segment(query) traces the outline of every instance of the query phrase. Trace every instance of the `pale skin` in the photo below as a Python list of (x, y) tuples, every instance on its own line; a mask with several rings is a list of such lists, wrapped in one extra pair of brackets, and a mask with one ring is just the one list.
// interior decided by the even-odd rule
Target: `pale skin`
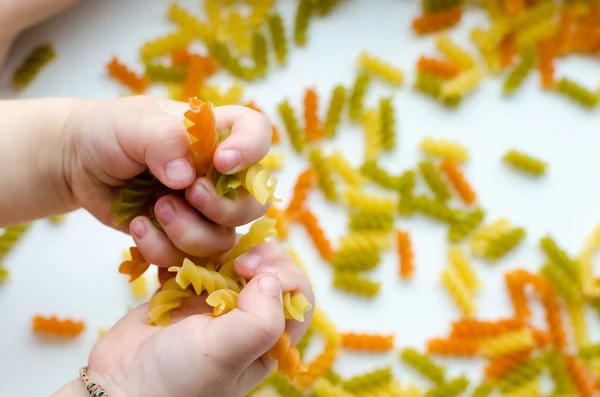
[[(188, 104), (162, 99), (142, 96), (107, 100), (83, 100), (71, 98), (51, 98), (0, 102), (0, 158), (7, 167), (0, 167), (0, 228), (82, 208), (111, 228), (114, 220), (108, 208), (126, 181), (148, 168), (165, 185), (174, 189), (185, 189), (185, 199), (167, 195), (156, 202), (155, 213), (165, 232), (158, 231), (146, 217), (138, 217), (118, 229), (130, 234), (146, 258), (158, 266), (161, 283), (171, 276), (166, 267), (180, 264), (184, 257), (216, 258), (231, 249), (236, 239), (235, 228), (263, 216), (267, 209), (248, 194), (241, 193), (235, 201), (216, 196), (214, 188), (206, 177), (199, 178), (190, 163), (188, 148), (190, 141), (182, 122)], [(147, 304), (137, 307), (120, 320), (92, 349), (88, 361), (91, 378), (104, 387), (111, 397), (164, 396), (168, 397), (243, 396), (260, 383), (276, 365), (265, 355), (286, 329), (296, 344), (307, 329), (312, 313), (308, 312), (305, 323), (284, 320), (281, 298), (283, 291), (301, 291), (314, 305), (314, 298), (307, 276), (294, 263), (284, 249), (273, 243), (265, 243), (235, 261), (235, 271), (250, 280), (240, 293), (237, 309), (217, 319), (202, 315), (213, 310), (204, 303), (204, 296), (185, 300), (181, 309), (174, 311), (172, 324), (164, 328), (147, 325)], [(215, 109), (218, 129), (231, 129), (231, 136), (220, 145), (214, 156), (215, 168), (224, 173), (234, 173), (260, 160), (267, 153), (271, 137), (271, 125), (263, 115), (245, 107), (226, 106)], [(67, 7), (77, 0), (0, 0), (0, 26), (7, 27), (0, 32), (0, 68), (10, 43), (19, 31)], [(52, 396), (57, 397), (84, 397), (89, 395), (80, 379), (73, 379)]]

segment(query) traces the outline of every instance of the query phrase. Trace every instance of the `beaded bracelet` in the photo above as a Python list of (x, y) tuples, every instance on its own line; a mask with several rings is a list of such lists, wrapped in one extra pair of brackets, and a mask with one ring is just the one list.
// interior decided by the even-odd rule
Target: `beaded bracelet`
[(93, 397), (109, 397), (109, 394), (99, 385), (89, 378), (88, 372), (89, 368), (87, 366), (81, 368), (79, 372), (81, 379), (85, 385), (89, 394)]

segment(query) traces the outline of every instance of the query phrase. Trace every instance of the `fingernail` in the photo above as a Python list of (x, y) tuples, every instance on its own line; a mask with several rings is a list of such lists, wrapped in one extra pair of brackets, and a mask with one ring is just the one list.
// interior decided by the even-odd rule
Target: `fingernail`
[(163, 225), (167, 225), (174, 220), (176, 216), (175, 209), (173, 205), (170, 201), (164, 201), (158, 205), (158, 207), (156, 210), (156, 215), (159, 219)]
[(147, 231), (146, 223), (140, 220), (134, 220), (130, 225), (130, 230), (133, 235), (139, 240), (143, 238)]
[(177, 159), (179, 160), (174, 160), (167, 164), (165, 172), (167, 180), (171, 183), (179, 184), (180, 183), (185, 183), (191, 180), (194, 176), (194, 171), (189, 161), (182, 159)]
[(263, 294), (272, 296), (279, 300), (281, 299), (281, 288), (279, 280), (277, 276), (271, 273), (267, 273), (261, 277), (258, 281), (258, 288), (260, 293)]
[(191, 190), (189, 199), (191, 204), (195, 206), (198, 210), (199, 209), (203, 208), (207, 203), (209, 199), (209, 193), (200, 181), (197, 181)]
[(261, 256), (255, 253), (251, 252), (245, 254), (241, 256), (236, 259), (236, 262), (241, 264), (251, 271), (255, 271), (259, 266), (261, 262)]
[(219, 153), (219, 159), (222, 164), (223, 168), (227, 171), (232, 171), (233, 169), (241, 164), (241, 153), (237, 150), (225, 150)]

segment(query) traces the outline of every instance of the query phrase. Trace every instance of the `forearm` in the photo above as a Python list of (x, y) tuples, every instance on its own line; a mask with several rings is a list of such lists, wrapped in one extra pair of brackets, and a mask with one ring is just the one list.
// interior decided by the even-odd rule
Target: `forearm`
[(79, 100), (68, 98), (48, 98), (42, 99), (0, 101), (0, 159), (2, 166), (0, 170), (0, 227), (21, 223), (73, 210), (76, 206), (64, 174), (65, 165), (71, 155), (65, 149), (64, 127)]

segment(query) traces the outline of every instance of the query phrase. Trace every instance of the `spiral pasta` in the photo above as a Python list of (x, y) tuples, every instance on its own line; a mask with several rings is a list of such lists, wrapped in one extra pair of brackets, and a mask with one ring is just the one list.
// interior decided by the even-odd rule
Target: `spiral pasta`
[(415, 81), (414, 88), (418, 91), (436, 100), (441, 101), (445, 105), (451, 108), (455, 108), (459, 106), (462, 99), (461, 95), (453, 95), (446, 98), (441, 98), (441, 93), (443, 80), (436, 76), (430, 74), (419, 72)]
[(525, 327), (524, 329), (481, 340), (479, 347), (479, 353), (486, 357), (494, 357), (526, 350), (530, 349), (534, 346), (535, 342), (531, 329)]
[(533, 176), (539, 176), (543, 175), (546, 171), (547, 167), (547, 163), (539, 159), (532, 156), (516, 150), (508, 150), (503, 157), (504, 163), (515, 169), (523, 172)]
[(276, 343), (267, 353), (268, 357), (278, 362), (278, 371), (282, 374), (287, 375), (289, 380), (293, 381), (297, 373), (305, 372), (307, 368), (306, 364), (301, 360), (299, 352), (295, 347), (291, 345), (291, 337), (285, 330), (280, 338)]
[(395, 146), (395, 139), (396, 135), (395, 130), (395, 122), (394, 109), (392, 105), (392, 98), (390, 97), (380, 99), (379, 114), (381, 119), (380, 123), (381, 133), (381, 143), (384, 150), (392, 150)]
[[(171, 3), (167, 9), (167, 15), (172, 22), (178, 25), (181, 30), (205, 41), (210, 35), (209, 27), (204, 23), (202, 23), (193, 15), (189, 11), (182, 7), (177, 3)], [(160, 46), (153, 48), (151, 46), (143, 52), (145, 60), (153, 56), (161, 55), (163, 54), (155, 54), (152, 52)], [(182, 45), (183, 48), (188, 45)]]
[(453, 243), (457, 243), (461, 241), (474, 231), (483, 221), (485, 217), (485, 212), (480, 208), (476, 208), (471, 212), (464, 214), (458, 221), (451, 224), (448, 230), (448, 237), (449, 241)]
[(335, 271), (332, 283), (334, 287), (347, 292), (369, 297), (373, 297), (379, 293), (380, 283), (374, 282), (351, 271)]
[(275, 228), (275, 221), (267, 218), (260, 218), (252, 224), (248, 232), (242, 236), (236, 245), (225, 255), (224, 260), (226, 261), (230, 261), (247, 252), (256, 246), (265, 242), (269, 238), (277, 235)]
[(570, 258), (566, 252), (558, 246), (554, 239), (550, 236), (544, 236), (540, 241), (540, 246), (552, 263), (560, 267), (570, 280), (576, 283), (578, 283), (580, 279), (580, 273), (579, 268), (576, 262)]
[(555, 349), (551, 349), (546, 353), (547, 357), (548, 371), (554, 383), (555, 387), (554, 392), (558, 395), (562, 394), (565, 395), (571, 395), (574, 391), (574, 387), (569, 375), (566, 364), (566, 356)]
[(270, 202), (279, 202), (282, 201), (274, 196), (277, 184), (277, 178), (271, 175), (270, 171), (262, 166), (260, 163), (257, 163), (242, 171), (241, 171), (236, 175), (240, 180), (242, 185), (261, 205)]
[(428, 58), (423, 56), (419, 58), (417, 65), (417, 70), (422, 73), (437, 76), (443, 79), (451, 79), (459, 75), (461, 71), (461, 67), (457, 64), (450, 61), (439, 60), (432, 58)]
[(414, 198), (411, 202), (415, 209), (428, 216), (432, 218), (443, 222), (452, 223), (456, 222), (459, 218), (460, 213), (459, 215), (458, 211), (452, 209), (447, 206), (443, 203), (433, 199), (421, 195)]
[(313, 141), (322, 139), (322, 132), (318, 115), (318, 94), (314, 88), (309, 88), (305, 90), (304, 105), (305, 135), (308, 141)]
[(331, 166), (348, 185), (359, 188), (363, 185), (364, 181), (363, 177), (359, 171), (353, 167), (340, 150), (334, 150), (327, 160)]
[(395, 87), (401, 86), (404, 80), (404, 73), (397, 67), (372, 55), (365, 51), (362, 51), (358, 59), (359, 66), (363, 71), (375, 76)]
[(394, 218), (392, 214), (387, 214), (373, 213), (366, 211), (359, 211), (357, 212), (353, 212), (349, 214), (349, 229), (353, 231), (360, 231), (369, 230), (385, 232), (389, 232), (393, 229)]
[(131, 258), (121, 263), (118, 270), (120, 274), (124, 274), (130, 276), (129, 281), (130, 283), (142, 276), (145, 271), (149, 268), (150, 264), (143, 256), (137, 247), (130, 247), (129, 251)]
[(289, 103), (288, 100), (284, 100), (284, 101), (278, 104), (278, 110), (280, 115), (283, 120), (285, 127), (287, 133), (291, 144), (293, 149), (298, 153), (302, 153), (304, 149), (306, 142), (304, 135), (300, 128), (298, 119), (296, 117), (294, 110)]
[(152, 58), (161, 56), (183, 48), (187, 48), (190, 43), (193, 39), (197, 31), (189, 30), (184, 28), (146, 43), (141, 47), (140, 52), (141, 57), (144, 62), (149, 62)]
[(544, 39), (539, 42), (537, 47), (538, 55), (538, 69), (540, 73), (542, 87), (546, 89), (552, 88), (554, 84), (554, 58), (556, 57), (557, 47), (556, 41), (551, 39)]
[(366, 95), (367, 90), (370, 84), (370, 78), (368, 74), (363, 72), (357, 74), (348, 100), (349, 112), (349, 116), (351, 120), (356, 121), (360, 120), (363, 116), (364, 108), (364, 99)]
[(499, 379), (497, 384), (501, 392), (506, 393), (513, 391), (533, 380), (537, 378), (543, 369), (546, 363), (546, 359), (544, 355), (542, 355), (531, 359), (508, 372)]
[(425, 154), (432, 157), (439, 157), (452, 160), (458, 163), (463, 163), (469, 161), (470, 157), (468, 148), (458, 142), (451, 141), (426, 137), (421, 140), (420, 145), (420, 150)]
[(300, 214), (304, 206), (309, 193), (314, 185), (316, 178), (315, 172), (311, 169), (307, 169), (300, 174), (294, 187), (292, 197), (285, 211), (286, 217), (290, 219), (296, 219)]
[(155, 324), (159, 326), (167, 326), (170, 322), (170, 311), (171, 311), (181, 306), (183, 298), (193, 296), (193, 291), (182, 289), (174, 278), (168, 280), (156, 294), (154, 294), (150, 301), (148, 316), (148, 320), (150, 324)]
[(226, 37), (229, 38), (238, 54), (243, 55), (251, 54), (255, 64), (254, 73), (254, 77), (261, 77), (266, 70), (267, 56), (267, 43), (264, 37), (260, 31), (256, 29), (250, 34), (251, 28), (246, 17), (235, 11), (230, 11), (227, 16), (223, 29)]
[(562, 78), (562, 79), (555, 83), (555, 90), (559, 93), (570, 98), (584, 107), (591, 109), (596, 107), (600, 99), (595, 93), (591, 92), (577, 83), (566, 78)]
[(472, 204), (476, 199), (476, 194), (464, 176), (455, 160), (449, 158), (445, 158), (440, 165), (440, 169), (446, 176), (451, 185), (452, 185), (465, 204)]
[(141, 93), (145, 91), (149, 85), (148, 79), (144, 76), (138, 76), (135, 72), (130, 69), (124, 64), (119, 61), (117, 57), (113, 57), (111, 61), (108, 63), (107, 68), (109, 75), (114, 78), (133, 91), (137, 93)]
[(367, 250), (376, 249), (383, 250), (391, 248), (391, 236), (389, 232), (371, 231), (363, 231), (359, 232), (352, 232), (339, 238), (339, 247), (343, 250), (358, 250), (369, 249)]
[(444, 30), (456, 25), (462, 20), (462, 9), (459, 7), (453, 7), (433, 13), (427, 13), (418, 18), (413, 19), (412, 24), (413, 31), (420, 35), (428, 34)]
[(435, 338), (427, 341), (427, 353), (443, 356), (460, 357), (474, 357), (478, 354), (479, 348), (479, 341), (469, 338), (463, 338), (459, 339), (457, 338), (445, 339)]
[(356, 394), (372, 389), (377, 388), (389, 383), (393, 380), (393, 375), (390, 367), (385, 367), (383, 368), (379, 368), (369, 372), (354, 376), (346, 380), (342, 383), (344, 389), (351, 393)]
[(313, 12), (313, 3), (309, 0), (300, 0), (297, 7), (294, 26), (294, 40), (297, 45), (301, 47), (305, 46), (307, 42), (307, 37), (306, 37), (310, 22)]
[(212, 102), (203, 102), (194, 97), (189, 99), (189, 103), (190, 109), (186, 111), (184, 115), (187, 131), (191, 137), (192, 143), (189, 149), (194, 158), (193, 162), (198, 176), (206, 175), (212, 167), (214, 154), (219, 141), (218, 135), (216, 129), (216, 123)]
[(323, 127), (323, 135), (328, 138), (332, 138), (334, 137), (342, 116), (346, 100), (347, 94), (346, 88), (342, 85), (336, 85), (333, 89), (331, 95), (328, 109)]
[(504, 82), (503, 89), (504, 94), (512, 94), (520, 87), (522, 83), (529, 74), (534, 67), (535, 63), (535, 51), (532, 49), (528, 49), (521, 54), (521, 60), (519, 64), (511, 71)]
[(303, 293), (298, 292), (296, 293), (287, 292), (282, 295), (283, 297), (284, 317), (287, 319), (293, 319), (300, 322), (304, 322), (304, 315), (309, 312), (313, 307)]
[(29, 85), (42, 70), (46, 66), (57, 56), (51, 44), (44, 44), (33, 49), (14, 73), (12, 77), (12, 82), (13, 86), (22, 89)]
[(419, 163), (419, 168), (424, 179), (427, 184), (436, 197), (437, 200), (444, 202), (451, 198), (451, 194), (449, 189), (445, 182), (442, 179), (440, 174), (434, 165), (434, 164), (428, 161)]
[(209, 294), (206, 299), (206, 303), (213, 308), (213, 316), (220, 316), (225, 314), (233, 310), (237, 307), (238, 292), (230, 289), (218, 289)]
[(447, 257), (450, 267), (454, 269), (459, 277), (461, 278), (466, 288), (471, 291), (474, 292), (480, 289), (483, 281), (479, 280), (471, 264), (464, 253), (459, 246), (454, 245), (449, 248), (447, 253)]
[(354, 189), (346, 189), (344, 193), (344, 198), (349, 207), (360, 210), (376, 213), (393, 213), (396, 208), (396, 204), (392, 198), (385, 196), (365, 193)]
[(578, 346), (585, 345), (589, 343), (588, 323), (585, 311), (585, 307), (583, 303), (575, 303), (567, 306), (567, 311), (569, 315), (573, 332), (573, 336), (575, 341)]
[(275, 222), (275, 226), (276, 234), (280, 240), (285, 240), (288, 235), (287, 227), (288, 229), (288, 224), (289, 218), (284, 214), (286, 213), (272, 204), (267, 211), (265, 217), (273, 219)]
[(32, 318), (32, 329), (36, 334), (57, 335), (55, 336), (74, 338), (80, 335), (85, 329), (85, 323), (82, 321), (77, 321), (70, 319), (66, 319), (62, 320), (55, 316), (48, 317), (37, 315)]
[(336, 188), (336, 184), (332, 173), (328, 163), (323, 156), (320, 148), (314, 148), (310, 150), (309, 157), (311, 165), (317, 176), (317, 184), (320, 189), (328, 201), (336, 201), (338, 197), (338, 193)]
[(525, 362), (531, 358), (531, 351), (530, 349), (502, 355), (501, 355), (489, 361), (488, 365), (484, 368), (485, 378), (492, 381), (496, 381), (504, 375)]
[(197, 266), (190, 260), (186, 258), (183, 262), (182, 266), (173, 266), (168, 268), (169, 272), (175, 272), (176, 274), (175, 280), (182, 289), (186, 289), (191, 283), (197, 296), (199, 295), (204, 291), (206, 291), (210, 294), (219, 289), (229, 289), (239, 293), (240, 287), (234, 280), (215, 271), (209, 270), (201, 266)]
[(316, 380), (324, 376), (331, 368), (338, 354), (338, 347), (333, 344), (326, 344), (323, 350), (313, 361), (309, 363), (306, 371), (297, 375), (296, 382), (303, 390), (314, 384)]
[(123, 189), (121, 193), (121, 197), (111, 203), (110, 210), (112, 214), (115, 218), (114, 225), (118, 226), (131, 220), (135, 217), (143, 213), (148, 206), (152, 206), (157, 198), (160, 197), (165, 190), (161, 183), (147, 170), (129, 181)]
[(482, 227), (475, 232), (471, 240), (471, 251), (474, 256), (484, 256), (490, 241), (495, 239), (502, 234), (509, 231), (511, 227), (510, 222), (504, 218), (500, 218), (487, 226)]
[(447, 35), (441, 35), (436, 38), (435, 42), (437, 49), (448, 58), (451, 62), (458, 64), (462, 70), (467, 70), (475, 67), (476, 63), (475, 59), (466, 51), (459, 46), (454, 43)]
[(550, 261), (541, 268), (540, 273), (555, 289), (557, 293), (561, 296), (568, 305), (576, 305), (581, 304), (583, 298), (580, 290), (576, 282), (569, 278), (569, 275), (554, 262)]
[[(268, 67), (268, 45), (266, 39), (260, 30), (255, 30), (252, 34), (252, 58), (254, 62), (254, 72), (253, 70), (254, 77), (265, 77)], [(244, 33), (241, 37), (247, 37)]]
[(284, 162), (284, 156), (282, 153), (268, 152), (263, 159), (259, 161), (259, 164), (270, 171), (275, 171), (279, 170), (283, 168)]
[(274, 370), (267, 378), (263, 384), (270, 386), (281, 396), (298, 397), (302, 397), (303, 395), (302, 391), (297, 388), (287, 377), (281, 374)]
[(7, 227), (4, 231), (0, 236), (0, 264), (2, 263), (2, 259), (13, 249), (16, 244), (22, 237), (25, 232), (30, 228), (31, 224), (29, 223), (26, 223)]
[(440, 97), (445, 100), (448, 100), (454, 97), (462, 97), (475, 91), (479, 86), (484, 77), (485, 77), (482, 71), (478, 68), (473, 68), (473, 69), (463, 72), (456, 77), (443, 83), (441, 87)]
[(516, 248), (525, 237), (526, 233), (524, 229), (519, 227), (520, 228), (514, 228), (502, 234), (495, 238), (490, 240), (486, 249), (485, 254), (488, 259), (495, 260), (502, 258)]
[(6, 281), (9, 275), (9, 271), (0, 266), (0, 285), (4, 284)]
[(323, 311), (316, 307), (314, 311), (311, 325), (315, 328), (316, 331), (320, 333), (327, 342), (337, 345), (341, 345), (341, 336), (334, 323), (327, 317)]
[(254, 69), (244, 65), (240, 62), (240, 58), (234, 55), (227, 44), (216, 40), (212, 40), (207, 43), (207, 48), (212, 57), (215, 59), (222, 69), (226, 70), (234, 76), (244, 80), (252, 80), (255, 76)]
[(379, 263), (381, 259), (380, 257), (379, 250), (375, 249), (360, 249), (344, 250), (342, 249), (337, 251), (332, 257), (330, 262), (334, 269), (341, 271), (357, 272), (370, 270), (376, 267)]
[(467, 378), (463, 376), (455, 378), (445, 383), (438, 385), (426, 393), (425, 397), (436, 397), (453, 396), (457, 396), (463, 393), (469, 387), (469, 382)]
[(325, 379), (326, 378), (321, 377), (314, 382), (313, 387), (313, 391), (316, 397), (351, 397), (353, 395), (343, 390), (341, 387), (333, 385), (330, 381)]
[(419, 353), (415, 348), (406, 348), (400, 351), (400, 357), (404, 363), (412, 367), (422, 375), (437, 385), (444, 383), (446, 376), (446, 369), (443, 367), (436, 364), (426, 355)]
[(378, 166), (375, 161), (366, 161), (361, 167), (360, 171), (365, 176), (373, 182), (382, 187), (398, 191), (402, 190), (409, 181), (399, 176), (392, 175), (382, 168)]
[(288, 51), (284, 25), (281, 17), (278, 13), (274, 13), (268, 16), (268, 25), (271, 38), (271, 41), (276, 60), (279, 65), (285, 65)]
[(442, 271), (440, 278), (443, 285), (448, 291), (451, 296), (462, 312), (465, 317), (472, 317), (475, 313), (477, 309), (471, 292), (458, 272), (453, 267), (448, 267)]
[(146, 78), (152, 82), (182, 82), (186, 77), (187, 73), (187, 69), (183, 66), (179, 65), (165, 66), (161, 64), (157, 63), (146, 63), (145, 74)]
[(411, 241), (410, 236), (408, 231), (404, 231), (396, 230), (396, 239), (399, 261), (399, 271), (401, 278), (406, 280), (411, 279), (414, 272), (414, 254)]
[(382, 352), (391, 350), (394, 346), (394, 335), (367, 334), (349, 333), (341, 334), (342, 338), (342, 346), (347, 349), (359, 350), (377, 352)]
[(379, 109), (369, 109), (363, 113), (363, 127), (365, 135), (365, 144), (364, 155), (365, 161), (370, 162), (375, 161), (380, 155), (383, 148), (382, 144), (381, 123), (381, 119)]
[(326, 236), (324, 231), (319, 224), (317, 219), (311, 211), (305, 209), (299, 212), (298, 220), (305, 228), (320, 255), (324, 260), (329, 261), (333, 257), (334, 253), (331, 243)]

